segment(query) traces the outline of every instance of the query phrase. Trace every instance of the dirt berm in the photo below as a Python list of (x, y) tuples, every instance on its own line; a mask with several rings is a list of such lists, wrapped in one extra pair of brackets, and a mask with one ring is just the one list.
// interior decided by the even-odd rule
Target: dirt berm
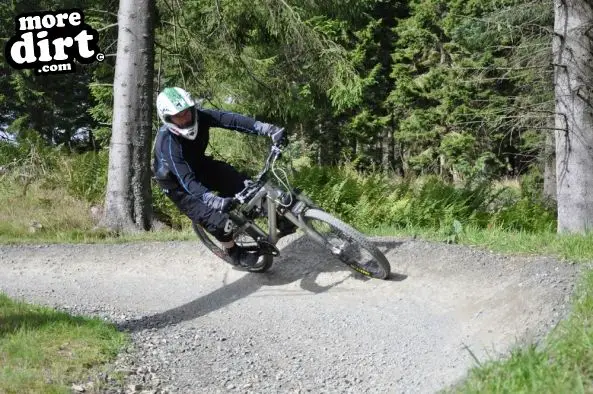
[(216, 258), (197, 241), (103, 245), (0, 246), (0, 290), (15, 298), (56, 307), (75, 313), (98, 315), (111, 320), (133, 333), (135, 352), (121, 355), (117, 367), (128, 371), (127, 391), (196, 393), (241, 392), (266, 393), (291, 392), (406, 392), (433, 392), (459, 381), (475, 363), (505, 356), (512, 347), (538, 341), (567, 314), (580, 267), (550, 258), (508, 256), (468, 247), (425, 242), (411, 239), (373, 238), (392, 264), (392, 280), (364, 280), (310, 241), (296, 235), (280, 241), (281, 254), (268, 274), (253, 274), (236, 270)]

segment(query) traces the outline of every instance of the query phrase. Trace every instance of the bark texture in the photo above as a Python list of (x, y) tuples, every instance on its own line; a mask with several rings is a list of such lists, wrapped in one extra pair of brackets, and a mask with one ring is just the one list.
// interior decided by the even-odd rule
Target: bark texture
[(557, 202), (556, 177), (556, 168), (555, 145), (555, 131), (547, 131), (546, 135), (544, 151), (544, 183), (543, 196), (545, 201), (552, 202)]
[(556, 165), (558, 208), (558, 232), (585, 232), (593, 227), (593, 96), (592, 92), (593, 74), (593, 5), (591, 0), (554, 0), (555, 12), (554, 41), (553, 48), (554, 52), (556, 111), (555, 121), (556, 135)]
[(118, 15), (118, 44), (116, 66), (114, 81), (114, 99), (113, 126), (110, 149), (107, 190), (105, 204), (105, 214), (101, 225), (117, 231), (128, 231), (149, 230), (152, 220), (152, 202), (150, 188), (150, 154), (151, 124), (153, 105), (154, 50), (154, 14), (155, 4), (154, 0), (120, 0)]

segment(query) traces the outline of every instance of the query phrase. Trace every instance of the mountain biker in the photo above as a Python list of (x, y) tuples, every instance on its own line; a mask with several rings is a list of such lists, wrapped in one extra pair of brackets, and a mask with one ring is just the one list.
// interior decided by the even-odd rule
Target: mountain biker
[[(160, 128), (156, 137), (153, 155), (153, 170), (156, 181), (168, 197), (172, 200), (176, 207), (195, 223), (200, 225), (222, 243), (223, 248), (237, 266), (252, 267), (257, 263), (258, 254), (241, 248), (234, 243), (231, 233), (233, 226), (228, 214), (233, 196), (244, 188), (248, 177), (227, 163), (213, 159), (205, 154), (209, 139), (209, 128), (216, 127), (255, 135), (270, 136), (274, 144), (285, 142), (284, 128), (272, 124), (261, 122), (249, 117), (231, 112), (202, 108), (187, 91), (178, 87), (168, 87), (158, 94), (156, 102), (158, 116), (163, 124)], [(217, 191), (221, 195), (216, 195), (212, 191)]]

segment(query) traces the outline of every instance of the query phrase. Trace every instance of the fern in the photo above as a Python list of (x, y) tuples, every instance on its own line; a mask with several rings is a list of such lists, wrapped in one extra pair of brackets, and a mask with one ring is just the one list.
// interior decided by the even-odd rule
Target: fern
[(495, 226), (500, 228), (533, 232), (542, 231), (549, 231), (555, 227), (555, 213), (545, 206), (541, 201), (523, 196), (521, 192), (505, 188), (497, 188), (491, 183), (483, 181), (478, 182), (468, 181), (464, 186), (454, 186), (435, 176), (427, 176), (422, 178), (393, 180), (379, 173), (362, 174), (347, 166), (339, 168), (313, 167), (304, 166), (296, 173), (292, 182), (301, 188), (322, 207), (348, 222), (361, 228), (371, 228), (381, 226), (434, 228), (456, 239), (464, 226), (483, 228)]

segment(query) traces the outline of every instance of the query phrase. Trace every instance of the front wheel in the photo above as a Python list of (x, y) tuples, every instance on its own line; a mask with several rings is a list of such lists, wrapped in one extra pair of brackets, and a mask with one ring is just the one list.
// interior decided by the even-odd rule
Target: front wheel
[[(225, 253), (221, 244), (216, 238), (202, 227), (194, 223), (193, 226), (194, 231), (207, 248), (214, 254), (228, 263), (234, 266), (232, 259)], [(260, 273), (268, 270), (273, 265), (273, 256), (269, 255), (261, 255), (257, 264), (253, 267), (244, 269), (250, 272)], [(255, 240), (245, 232), (241, 232), (234, 235), (233, 239), (238, 246), (243, 247), (252, 247), (258, 243)]]
[(303, 219), (310, 229), (323, 239), (324, 246), (344, 263), (354, 270), (368, 277), (380, 279), (385, 279), (389, 276), (391, 269), (390, 265), (384, 254), (361, 233), (345, 223), (331, 215), (319, 209), (307, 209), (303, 215)]

